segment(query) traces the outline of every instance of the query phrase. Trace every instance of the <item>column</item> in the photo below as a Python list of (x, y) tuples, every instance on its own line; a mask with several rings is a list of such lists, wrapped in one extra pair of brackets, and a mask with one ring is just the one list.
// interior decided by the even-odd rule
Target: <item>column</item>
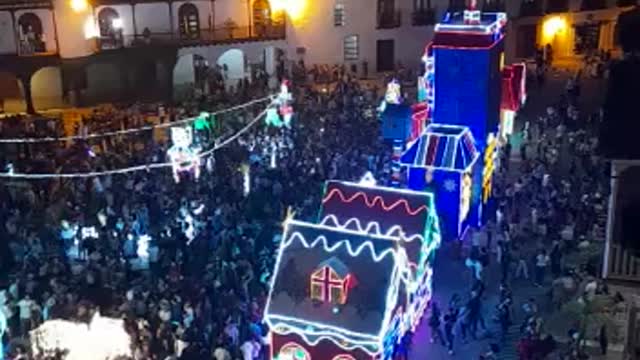
[(21, 83), (23, 88), (25, 101), (26, 105), (26, 112), (29, 114), (35, 114), (36, 112), (33, 105), (32, 93), (31, 84), (31, 73), (26, 74), (20, 74), (18, 77)]
[(610, 268), (611, 244), (613, 240), (614, 236), (615, 216), (618, 191), (618, 175), (625, 167), (617, 161), (613, 160), (611, 162), (611, 193), (610, 193), (608, 210), (607, 219), (606, 236), (604, 256), (603, 261), (602, 276), (605, 280), (608, 277)]

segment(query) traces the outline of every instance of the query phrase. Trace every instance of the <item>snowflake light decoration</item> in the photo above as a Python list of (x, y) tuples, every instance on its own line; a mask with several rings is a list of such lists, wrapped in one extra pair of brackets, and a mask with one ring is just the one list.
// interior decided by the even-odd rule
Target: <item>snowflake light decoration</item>
[(445, 181), (443, 185), (445, 190), (448, 192), (452, 192), (456, 190), (457, 186), (455, 181), (451, 179), (449, 179)]
[(172, 127), (171, 132), (172, 145), (167, 151), (168, 157), (172, 164), (173, 174), (175, 182), (179, 184), (181, 173), (187, 172), (191, 172), (195, 180), (199, 178), (200, 172), (200, 158), (198, 154), (198, 148), (192, 145), (193, 139), (193, 131), (191, 127)]

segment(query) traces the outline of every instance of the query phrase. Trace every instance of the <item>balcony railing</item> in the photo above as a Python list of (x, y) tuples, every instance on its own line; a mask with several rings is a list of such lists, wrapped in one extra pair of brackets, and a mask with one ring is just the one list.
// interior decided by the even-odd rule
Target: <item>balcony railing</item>
[(607, 1), (605, 0), (582, 0), (580, 10), (583, 11), (592, 11), (596, 10), (605, 9), (607, 8)]
[(491, 2), (489, 2), (485, 1), (483, 5), (482, 10), (484, 12), (506, 12), (506, 8), (504, 2), (500, 0), (495, 0)]
[(436, 21), (436, 13), (435, 9), (419, 9), (413, 11), (412, 16), (412, 26), (425, 26), (434, 25)]
[(559, 13), (568, 12), (569, 10), (569, 4), (568, 0), (548, 0), (546, 11), (548, 13)]
[(610, 249), (609, 266), (607, 278), (611, 279), (640, 282), (640, 256), (626, 250), (619, 245), (611, 244)]
[(395, 11), (393, 12), (384, 12), (379, 14), (377, 28), (380, 29), (390, 29), (397, 28), (401, 26), (401, 11)]
[(286, 36), (286, 28), (285, 24), (274, 24), (272, 25), (251, 27), (222, 27), (209, 30), (205, 28), (196, 34), (185, 35), (178, 32), (162, 32), (121, 36), (117, 35), (98, 38), (98, 50), (108, 50), (124, 48), (152, 46), (182, 46), (213, 45), (246, 42), (278, 40), (283, 40)]
[(57, 53), (56, 51), (47, 51), (45, 42), (40, 40), (20, 40), (18, 43), (18, 55), (23, 57), (30, 56), (34, 56), (53, 55)]

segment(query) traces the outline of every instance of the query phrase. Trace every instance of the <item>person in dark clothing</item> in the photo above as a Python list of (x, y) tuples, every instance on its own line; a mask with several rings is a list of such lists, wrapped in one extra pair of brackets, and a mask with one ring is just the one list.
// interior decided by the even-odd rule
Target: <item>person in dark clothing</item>
[(453, 352), (454, 334), (454, 328), (456, 321), (456, 319), (450, 314), (446, 314), (444, 318), (444, 331), (448, 347), (448, 351), (449, 355), (453, 355), (454, 351)]
[(431, 343), (435, 343), (436, 339), (440, 342), (446, 347), (446, 341), (441, 329), (441, 315), (440, 310), (436, 302), (434, 300), (431, 304), (431, 315), (429, 318), (429, 326), (431, 329)]
[(599, 332), (599, 336), (598, 338), (602, 356), (603, 355), (606, 355), (608, 350), (608, 338), (607, 334), (606, 327), (605, 325), (602, 325)]

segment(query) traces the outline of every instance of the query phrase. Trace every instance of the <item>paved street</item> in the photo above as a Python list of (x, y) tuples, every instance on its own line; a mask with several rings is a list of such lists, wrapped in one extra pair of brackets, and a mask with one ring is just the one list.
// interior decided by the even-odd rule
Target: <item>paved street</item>
[[(453, 359), (476, 360), (479, 355), (487, 350), (490, 343), (499, 341), (499, 324), (492, 320), (498, 300), (499, 275), (494, 255), (491, 264), (486, 274), (486, 288), (483, 304), (483, 312), (489, 331), (477, 341), (464, 344), (459, 337), (455, 339), (454, 356), (449, 356), (445, 347), (438, 344), (430, 344), (430, 330), (427, 325), (427, 315), (415, 333), (413, 346), (410, 353), (411, 360), (439, 359)], [(462, 259), (455, 259), (449, 245), (444, 245), (439, 252), (435, 267), (434, 284), (434, 297), (441, 309), (445, 310), (449, 300), (454, 293), (458, 293), (463, 299), (467, 299), (470, 286), (470, 275)], [(549, 75), (544, 88), (531, 87), (526, 107), (521, 112), (515, 127), (517, 132), (523, 128), (525, 119), (533, 122), (544, 113), (548, 105), (558, 102), (565, 89), (566, 82), (571, 73), (567, 71), (560, 71)], [(514, 298), (513, 308), (515, 318), (506, 341), (501, 345), (501, 351), (498, 358), (502, 360), (517, 359), (516, 344), (520, 337), (519, 327), (522, 321), (522, 304), (531, 297), (536, 298), (538, 304), (545, 303), (544, 295), (548, 288), (537, 288), (529, 281), (514, 281), (510, 283)], [(602, 102), (604, 85), (604, 81), (587, 79), (582, 81), (582, 93), (580, 101), (580, 110), (585, 114), (596, 112)], [(514, 145), (512, 162), (519, 163), (518, 150)], [(512, 172), (519, 167), (511, 166)], [(528, 152), (534, 151), (533, 146)]]

